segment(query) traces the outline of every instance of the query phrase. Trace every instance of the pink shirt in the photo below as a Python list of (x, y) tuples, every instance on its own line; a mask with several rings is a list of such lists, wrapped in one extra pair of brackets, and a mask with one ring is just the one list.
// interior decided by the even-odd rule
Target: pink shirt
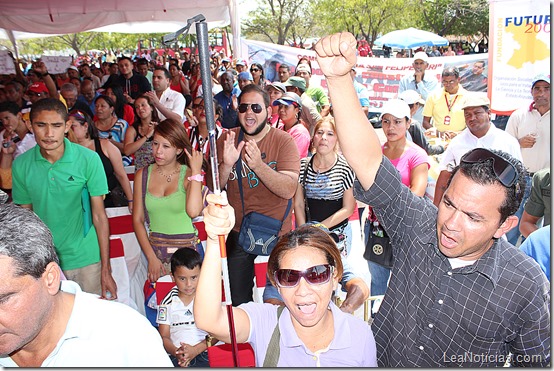
[[(408, 142), (409, 148), (405, 150), (401, 157), (396, 159), (389, 159), (394, 166), (399, 172), (401, 176), (402, 183), (410, 188), (411, 185), (411, 181), (410, 183), (412, 169), (419, 165), (423, 163), (427, 164), (428, 168), (430, 168), (430, 163), (427, 155), (425, 151), (420, 147), (411, 142)], [(382, 150), (385, 148), (382, 146)]]
[(311, 138), (309, 132), (303, 124), (299, 123), (288, 130), (287, 131), (293, 138), (297, 146), (299, 153), (301, 159), (307, 156)]

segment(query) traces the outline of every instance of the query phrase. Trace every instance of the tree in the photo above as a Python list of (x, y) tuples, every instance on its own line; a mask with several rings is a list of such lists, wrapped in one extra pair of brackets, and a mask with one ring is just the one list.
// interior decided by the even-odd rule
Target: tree
[(420, 0), (422, 20), (424, 27), (442, 36), (447, 35), (462, 35), (466, 36), (479, 35), (488, 35), (489, 27), (489, 4), (487, 0)]
[[(394, 0), (343, 0), (339, 2), (335, 0), (321, 0), (318, 7), (318, 15), (325, 24), (330, 32), (349, 31), (358, 38), (362, 35), (372, 46), (374, 40), (381, 34), (400, 28), (410, 19), (413, 23), (412, 11), (410, 5), (413, 7), (412, 1)], [(341, 12), (336, 12), (338, 7)]]
[(249, 18), (244, 23), (244, 34), (250, 37), (256, 35), (262, 35), (273, 43), (284, 45), (286, 41), (291, 35), (293, 28), (296, 37), (302, 38), (307, 36), (307, 33), (313, 22), (306, 22), (308, 18), (314, 17), (305, 11), (309, 8), (308, 0), (258, 0), (259, 7), (255, 10), (249, 13)]

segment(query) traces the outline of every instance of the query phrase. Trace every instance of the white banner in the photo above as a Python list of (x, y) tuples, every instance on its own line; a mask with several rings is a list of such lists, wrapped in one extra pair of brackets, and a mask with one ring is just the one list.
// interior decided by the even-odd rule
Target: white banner
[(48, 72), (52, 74), (56, 74), (66, 72), (67, 68), (71, 65), (72, 60), (72, 56), (52, 56), (42, 55), (41, 59), (47, 67)]
[(501, 114), (509, 114), (516, 109), (530, 104), (532, 100), (531, 91), (531, 82), (534, 76), (540, 73), (550, 75), (550, 3), (546, 0), (491, 0), (490, 5), (490, 50), (489, 70), (492, 71), (492, 86), (490, 90), (491, 106), (494, 112)]
[(9, 55), (7, 50), (0, 50), (0, 75), (6, 74), (7, 75), (11, 74), (15, 74), (15, 68), (12, 57)]
[[(358, 57), (356, 66), (357, 80), (368, 88), (370, 95), (370, 111), (379, 111), (385, 101), (397, 97), (400, 81), (404, 76), (413, 74), (412, 58), (388, 58)], [(300, 58), (307, 57), (311, 62), (313, 74), (309, 84), (319, 84), (327, 90), (326, 82), (316, 61), (314, 51), (251, 40), (243, 40), (243, 57), (250, 63), (259, 63), (263, 66), (266, 79), (273, 81), (278, 80), (278, 69), (281, 64), (288, 64), (293, 71)], [(488, 64), (488, 54), (471, 54), (462, 56), (444, 57), (430, 57), (427, 72), (433, 74), (440, 82), (442, 72), (445, 67), (454, 66), (460, 68), (460, 77), (471, 73), (473, 62), (482, 61)], [(486, 79), (486, 74), (482, 77)], [(469, 85), (468, 90), (472, 90)]]

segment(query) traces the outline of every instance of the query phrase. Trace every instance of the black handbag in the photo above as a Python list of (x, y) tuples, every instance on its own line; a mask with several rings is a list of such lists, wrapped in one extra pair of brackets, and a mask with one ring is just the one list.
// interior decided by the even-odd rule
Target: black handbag
[[(363, 257), (367, 260), (388, 268), (392, 268), (394, 262), (392, 245), (389, 237), (386, 232), (376, 220), (377, 224), (370, 225), (369, 232)], [(367, 220), (368, 223), (375, 223)]]
[[(283, 223), (287, 216), (292, 206), (292, 202), (289, 198), (286, 211), (282, 221), (254, 211), (244, 215), (243, 216), (238, 238), (238, 244), (242, 247), (244, 251), (250, 254), (257, 255), (268, 256), (271, 252), (277, 243), (279, 233)], [(243, 211), (243, 215), (245, 210), (242, 183), (242, 160), (240, 155), (235, 167), (238, 175), (238, 185)], [(239, 134), (238, 141), (242, 140), (243, 134), (242, 129)]]

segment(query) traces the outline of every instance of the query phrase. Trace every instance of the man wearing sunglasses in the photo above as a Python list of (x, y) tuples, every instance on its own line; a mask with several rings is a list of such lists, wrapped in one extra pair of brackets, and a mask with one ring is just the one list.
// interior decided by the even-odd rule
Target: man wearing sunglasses
[(434, 198), (434, 204), (438, 207), (445, 191), (453, 170), (456, 166), (460, 164), (460, 160), (465, 153), (475, 148), (485, 148), (501, 150), (511, 155), (518, 160), (522, 160), (521, 152), (517, 140), (504, 131), (495, 127), (490, 120), (490, 101), (485, 93), (472, 92), (468, 92), (462, 105), (465, 121), (466, 119), (466, 128), (450, 142), (440, 161), (439, 168), (440, 173), (436, 183)]
[(504, 152), (479, 148), (464, 155), (456, 168), (437, 209), (430, 201), (412, 194), (408, 188), (402, 185), (398, 173), (387, 158), (382, 156), (378, 136), (361, 111), (348, 71), (356, 62), (356, 41), (353, 35), (345, 32), (322, 38), (315, 47), (318, 64), (326, 77), (333, 106), (339, 141), (348, 145), (341, 146), (344, 155), (356, 174), (355, 198), (372, 206), (391, 238), (395, 259), (388, 290), (372, 325), (377, 345), (378, 364), (382, 367), (502, 366), (508, 361), (513, 365), (543, 367), (550, 363), (550, 290), (548, 281), (537, 263), (500, 237), (517, 224), (517, 217), (513, 216), (518, 207), (525, 189), (525, 171), (520, 161)]
[[(279, 220), (283, 220), (288, 203), (294, 196), (299, 176), (300, 161), (297, 147), (291, 135), (268, 125), (269, 109), (269, 95), (259, 85), (251, 84), (244, 87), (238, 99), (238, 119), (240, 126), (229, 130), (217, 140), (220, 185), (221, 189), (226, 189), (230, 205), (235, 209), (237, 221), (227, 240), (227, 251), (232, 301), (234, 306), (254, 300), (252, 295), (254, 272), (254, 261), (256, 255), (246, 253), (238, 243), (238, 238), (243, 216), (250, 212), (254, 211)], [(282, 224), (279, 236), (292, 230), (290, 211)], [(244, 210), (242, 205), (238, 182), (240, 178), (243, 190)], [(242, 161), (242, 175), (237, 174), (237, 161)], [(242, 130), (243, 139), (239, 142), (238, 137)]]

